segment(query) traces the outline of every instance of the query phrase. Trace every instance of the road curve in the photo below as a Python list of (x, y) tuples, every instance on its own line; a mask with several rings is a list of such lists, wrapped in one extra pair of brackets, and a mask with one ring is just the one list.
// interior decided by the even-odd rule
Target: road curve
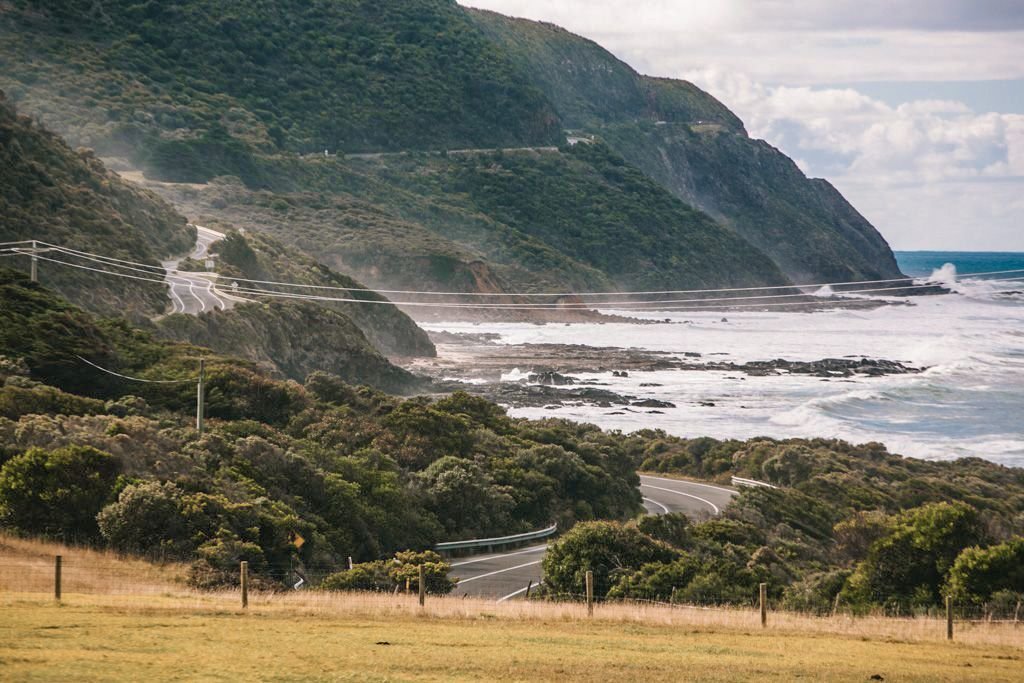
[[(181, 259), (164, 261), (162, 264), (166, 272), (165, 279), (168, 285), (172, 306), (172, 313), (181, 313), (193, 315), (209, 311), (230, 309), (235, 302), (246, 301), (217, 289), (211, 274), (177, 271)], [(209, 258), (209, 249), (212, 244), (223, 238), (225, 234), (200, 226), (195, 226), (197, 231), (197, 240), (194, 248), (188, 257), (194, 260), (204, 260)]]
[[(547, 543), (509, 551), (456, 559), (452, 563), (452, 576), (459, 578), (459, 583), (452, 594), (491, 598), (501, 600), (510, 599), (523, 595), (529, 583), (538, 584), (542, 577), (541, 563), (546, 552)], [(732, 489), (715, 485), (655, 476), (641, 475), (640, 489), (644, 505), (649, 514), (666, 514), (670, 512), (683, 512), (693, 519), (700, 520), (719, 514), (737, 493)]]

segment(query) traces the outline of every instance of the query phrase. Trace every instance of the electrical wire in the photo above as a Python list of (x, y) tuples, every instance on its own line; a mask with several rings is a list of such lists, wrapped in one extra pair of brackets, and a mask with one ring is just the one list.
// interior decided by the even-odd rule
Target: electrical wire
[(103, 372), (126, 380), (143, 383), (160, 384), (177, 384), (194, 383), (198, 381), (198, 378), (194, 379), (174, 380), (153, 380), (133, 377), (121, 374), (111, 370), (104, 368), (93, 362), (80, 356), (75, 355), (79, 360)]
[[(277, 286), (334, 291), (365, 292), (384, 294), (405, 294), (421, 296), (531, 297), (606, 296), (694, 294), (795, 289), (809, 289), (827, 287), (839, 287), (900, 282), (913, 282), (915, 278), (906, 277), (885, 279), (806, 284), (776, 285), (730, 288), (633, 291), (617, 292), (549, 292), (545, 293), (527, 292), (502, 293), (484, 292), (449, 292), (375, 289), (362, 287), (348, 287), (310, 284), (241, 278), (231, 277), (233, 281)], [(40, 244), (77, 255), (106, 260), (149, 269), (162, 270), (159, 266), (99, 255), (41, 241), (36, 241)], [(960, 274), (958, 277), (978, 277), (1017, 273), (1024, 273), (1024, 269), (1014, 269)], [(195, 273), (199, 275), (218, 278), (225, 277), (216, 273)]]
[[(372, 303), (424, 307), (465, 308), (483, 309), (494, 308), (502, 310), (522, 309), (529, 310), (588, 310), (599, 307), (611, 308), (649, 306), (661, 310), (671, 310), (667, 305), (745, 301), (811, 297), (815, 294), (804, 293), (687, 299), (628, 300), (595, 302), (517, 303), (488, 304), (484, 303), (387, 301), (286, 293), (258, 288), (235, 288), (233, 292), (261, 296), (272, 296), (280, 298), (298, 298), (319, 301), (330, 301), (348, 303)], [(858, 294), (901, 291), (935, 287), (934, 283), (848, 290), (843, 290), (840, 294)], [(181, 275), (168, 275), (168, 278), (177, 278), (177, 284), (195, 284), (196, 279), (188, 279)], [(84, 252), (76, 252), (76, 257), (99, 263), (104, 263), (93, 256), (86, 256)], [(193, 277), (205, 280), (213, 274), (196, 272)], [(114, 266), (127, 270), (149, 273), (130, 266)], [(1011, 271), (991, 271), (996, 272), (1024, 272), (1024, 268)], [(117, 275), (109, 271), (101, 271), (111, 274)], [(821, 303), (813, 301), (807, 303)]]
[[(712, 302), (726, 300), (774, 299), (813, 296), (808, 294), (768, 295), (761, 297), (744, 297), (666, 301), (608, 302), (553, 304), (499, 304), (432, 302), (414, 302), (362, 299), (288, 293), (260, 289), (238, 288), (237, 292), (254, 296), (324, 302), (371, 304), (428, 308), (514, 310), (591, 310), (602, 307), (641, 305), (662, 306), (651, 310), (673, 310), (669, 304)], [(110, 271), (36, 255), (40, 260), (112, 276), (166, 285), (166, 280), (149, 278)], [(856, 290), (861, 293), (933, 287), (935, 285), (913, 285), (902, 287)], [(787, 302), (781, 305), (822, 305), (834, 302), (819, 300)], [(720, 306), (700, 306), (695, 308), (735, 308), (744, 304), (729, 304)], [(177, 284), (195, 285), (195, 281), (178, 276), (168, 276), (179, 278)], [(748, 306), (775, 305), (781, 304), (751, 304)]]
[[(638, 306), (650, 306), (653, 311), (688, 310), (706, 308), (722, 308), (813, 305), (817, 307), (851, 302), (817, 298), (806, 301), (792, 301), (779, 304), (760, 303), (747, 305), (735, 303), (719, 306), (706, 304), (725, 301), (734, 302), (774, 299), (810, 298), (815, 296), (807, 293), (668, 300), (543, 303), (499, 303), (495, 304), (448, 302), (396, 301), (324, 296), (272, 291), (259, 288), (233, 288), (232, 292), (256, 296), (324, 302), (354, 303), (433, 308), (451, 308), (517, 310), (591, 310), (599, 308), (614, 309), (623, 307), (639, 311)], [(41, 260), (98, 273), (119, 277), (162, 284), (194, 285), (197, 281), (181, 275), (167, 274), (161, 279), (136, 276), (35, 255)], [(67, 255), (101, 264), (151, 275), (156, 274), (126, 265), (112, 265), (100, 260), (109, 258), (59, 247), (53, 247), (58, 252), (72, 252)], [(935, 283), (882, 288), (869, 288), (843, 291), (839, 294), (863, 294), (935, 287)], [(962, 274), (966, 277), (1024, 272), (1024, 269)], [(194, 277), (205, 279), (215, 274), (195, 272)], [(703, 304), (683, 308), (678, 304)], [(1024, 278), (1004, 278), (1003, 281), (1016, 281)], [(909, 277), (886, 282), (910, 281)], [(346, 291), (375, 291), (355, 288)], [(109, 259), (125, 263), (134, 263), (118, 259)], [(707, 291), (738, 291), (724, 289)]]

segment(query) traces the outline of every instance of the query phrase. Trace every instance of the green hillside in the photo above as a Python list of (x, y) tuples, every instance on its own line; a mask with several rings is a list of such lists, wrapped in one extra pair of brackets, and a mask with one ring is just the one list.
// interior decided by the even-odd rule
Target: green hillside
[[(71, 150), (60, 138), (17, 113), (0, 92), (0, 241), (36, 239), (77, 249), (159, 266), (160, 259), (189, 250), (195, 239), (195, 232), (169, 204), (111, 174), (91, 152)], [(169, 304), (164, 284), (93, 276), (85, 271), (40, 261), (40, 278), (75, 302), (97, 311), (143, 317), (164, 311)], [(27, 270), (29, 260), (26, 256), (6, 256), (4, 264)], [(43, 257), (91, 265), (63, 254), (46, 253)]]
[(764, 142), (749, 138), (738, 118), (715, 99), (686, 81), (642, 76), (595, 43), (551, 25), (476, 11), (471, 16), (489, 35), (502, 44), (556, 106), (568, 127), (600, 137), (623, 157), (682, 200), (709, 213), (772, 258), (793, 282), (893, 278), (901, 276), (890, 248), (880, 234), (828, 182), (807, 178), (788, 157)]
[(743, 123), (720, 102), (687, 81), (642, 76), (627, 64), (616, 59), (604, 48), (592, 41), (576, 36), (553, 24), (511, 18), (489, 11), (469, 10), (470, 17), (489, 36), (505, 48), (508, 52), (553, 103), (569, 129), (585, 129), (609, 123), (638, 120), (690, 123), (704, 121), (719, 124), (737, 132), (743, 132)]
[[(313, 581), (344, 567), (349, 556), (358, 561), (374, 560), (407, 548), (425, 549), (440, 541), (528, 531), (555, 521), (569, 527), (577, 520), (628, 517), (641, 510), (637, 478), (621, 436), (566, 422), (513, 420), (487, 401), (460, 393), (435, 402), (424, 399), (403, 400), (345, 383), (335, 375), (317, 371), (300, 383), (276, 379), (251, 362), (191, 345), (167, 342), (121, 321), (95, 318), (11, 270), (0, 272), (0, 528), (194, 563), (191, 580), (203, 588), (236, 580), (238, 560), (246, 559), (260, 586), (273, 587), (294, 583), (296, 569)], [(206, 358), (207, 433), (193, 429), (198, 359)], [(124, 375), (179, 384), (146, 384), (115, 377), (87, 365), (78, 356)], [(338, 315), (325, 310), (299, 308), (293, 314)], [(300, 549), (291, 542), (296, 533), (306, 540)]]
[[(0, 6), (0, 32), (6, 44), (0, 59), (0, 83), (23, 108), (71, 140), (144, 170), (150, 179), (186, 185), (159, 189), (193, 219), (269, 233), (279, 241), (376, 288), (460, 291), (599, 290), (736, 286), (899, 275), (890, 251), (878, 233), (829, 186), (806, 179), (784, 155), (746, 136), (742, 122), (719, 102), (688, 82), (642, 76), (597, 45), (553, 26), (463, 8), (450, 0), (323, 0), (209, 4), (191, 0), (173, 3), (79, 0), (55, 5), (27, 0)], [(565, 147), (565, 128), (605, 144)]]
[(102, 154), (123, 153), (138, 160), (193, 151), (232, 165), (241, 153), (235, 139), (264, 151), (434, 149), (452, 146), (504, 146), (554, 143), (562, 138), (559, 117), (541, 94), (452, 0), (233, 0), (212, 5), (196, 0), (169, 3), (132, 0), (41, 2), (31, 0), (0, 6), (0, 29), (4, 35), (0, 84), (73, 142), (94, 147)]

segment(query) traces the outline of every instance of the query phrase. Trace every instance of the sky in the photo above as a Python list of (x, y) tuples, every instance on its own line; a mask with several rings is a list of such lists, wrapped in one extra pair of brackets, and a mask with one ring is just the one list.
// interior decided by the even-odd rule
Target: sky
[(596, 41), (643, 74), (689, 79), (719, 99), (743, 119), (749, 132), (789, 154), (809, 176), (827, 178), (882, 232), (896, 250), (1024, 251), (1024, 0), (632, 0), (460, 0), (461, 4), (554, 23)]

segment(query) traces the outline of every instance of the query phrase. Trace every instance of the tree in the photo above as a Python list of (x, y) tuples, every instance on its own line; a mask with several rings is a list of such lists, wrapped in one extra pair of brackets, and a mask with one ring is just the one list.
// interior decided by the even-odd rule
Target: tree
[(510, 487), (494, 485), (488, 474), (473, 461), (447, 456), (432, 463), (419, 477), (429, 498), (429, 505), (449, 533), (469, 535), (497, 533), (508, 526), (510, 519), (509, 513), (514, 504)]
[(117, 501), (103, 508), (96, 517), (102, 537), (114, 548), (123, 552), (148, 553), (155, 551), (165, 551), (174, 556), (185, 556), (193, 549), (188, 520), (183, 511), (181, 490), (171, 482), (160, 483), (149, 481), (127, 486), (120, 494)]
[(397, 587), (403, 588), (408, 584), (411, 590), (418, 590), (419, 566), (423, 565), (426, 582), (426, 593), (444, 595), (450, 593), (458, 581), (448, 576), (452, 566), (434, 551), (417, 552), (413, 551), (396, 552), (395, 559), (354, 564), (351, 569), (335, 573), (325, 578), (321, 587), (327, 590), (338, 591), (365, 591), (390, 592)]
[(964, 503), (934, 503), (909, 510), (891, 519), (889, 532), (871, 545), (866, 559), (860, 563), (843, 590), (842, 599), (855, 604), (885, 604), (891, 607), (905, 609), (912, 606), (928, 606), (940, 602), (940, 590), (953, 563), (964, 548), (982, 543), (984, 534), (976, 509)]
[(671, 562), (681, 555), (678, 551), (667, 545), (648, 536), (639, 530), (635, 524), (622, 524), (611, 522), (588, 522), (577, 525), (552, 545), (543, 561), (546, 585), (556, 595), (578, 596), (584, 593), (586, 571), (594, 571), (594, 594), (603, 597), (620, 577), (653, 562)]
[(946, 590), (947, 594), (961, 601), (968, 601), (978, 604), (986, 602), (996, 593), (1004, 590), (1024, 596), (1024, 538), (1018, 537), (1004, 543), (985, 548), (975, 546), (964, 549), (957, 558), (950, 570)]
[(72, 445), (49, 451), (33, 448), (7, 462), (0, 471), (0, 515), (6, 524), (23, 531), (51, 535), (69, 539), (92, 540), (98, 535), (96, 516), (114, 494), (120, 468), (119, 462), (109, 454), (91, 447)]

